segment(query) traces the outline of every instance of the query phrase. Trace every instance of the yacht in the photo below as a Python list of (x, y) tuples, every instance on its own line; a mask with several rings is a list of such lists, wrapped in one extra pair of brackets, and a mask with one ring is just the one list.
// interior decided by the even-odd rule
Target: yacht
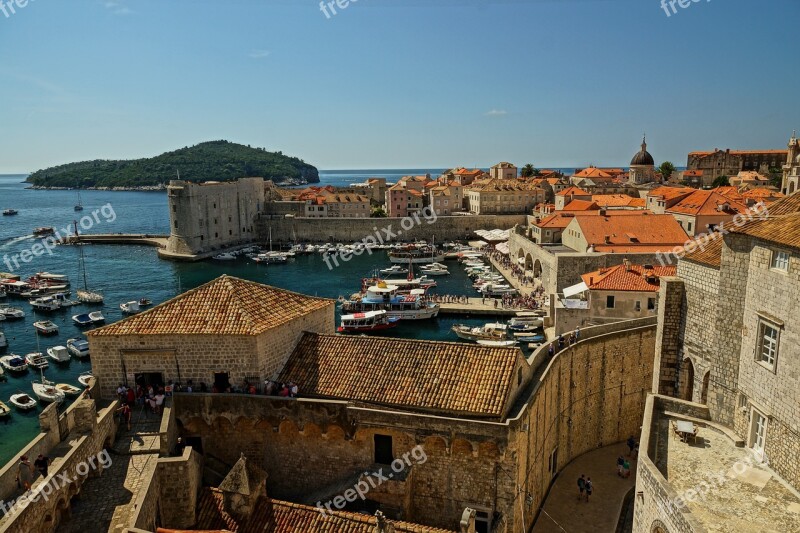
[(397, 326), (400, 319), (396, 317), (389, 317), (387, 311), (382, 310), (341, 316), (341, 326), (336, 330), (340, 333), (369, 333), (393, 328)]
[(141, 309), (138, 301), (132, 301), (120, 304), (120, 308), (123, 313), (132, 315), (139, 313)]
[(18, 214), (18, 211), (14, 209), (7, 209), (2, 212), (3, 216), (13, 216)]
[(0, 366), (6, 371), (14, 374), (27, 372), (28, 368), (28, 365), (25, 359), (20, 356), (13, 354), (1, 357), (0, 358)]
[(66, 347), (62, 346), (57, 346), (46, 349), (46, 351), (49, 358), (57, 363), (64, 363), (69, 362), (71, 358), (69, 352)]
[(508, 331), (506, 324), (494, 323), (488, 323), (481, 327), (475, 327), (459, 324), (454, 325), (450, 330), (463, 340), (477, 341), (482, 340), (507, 340)]
[(29, 366), (30, 367), (41, 370), (48, 368), (49, 364), (47, 360), (42, 353), (31, 353), (27, 354), (25, 359)]
[(81, 359), (89, 357), (90, 353), (89, 344), (87, 340), (81, 339), (76, 339), (69, 339), (67, 342), (67, 348), (71, 354), (77, 358)]
[(24, 393), (20, 393), (10, 396), (10, 403), (19, 409), (25, 411), (35, 409), (37, 405), (36, 401), (28, 395)]
[(433, 264), (421, 267), (420, 266), (420, 270), (423, 274), (433, 276), (449, 275), (450, 273), (446, 266), (442, 264), (438, 263), (433, 263)]
[(398, 265), (391, 266), (393, 267), (385, 268), (380, 270), (380, 274), (388, 276), (393, 275), (404, 275), (409, 273), (408, 269)]
[(20, 308), (14, 307), (0, 307), (0, 313), (7, 319), (22, 319), (26, 317), (24, 310)]
[(343, 302), (342, 310), (347, 313), (364, 313), (383, 310), (387, 312), (388, 317), (404, 320), (421, 320), (435, 318), (438, 314), (440, 309), (439, 305), (429, 302), (424, 296), (424, 289), (412, 289), (409, 294), (399, 294), (397, 286), (381, 282), (376, 285), (368, 288), (366, 292), (353, 295), (349, 300)]
[(59, 310), (62, 306), (61, 301), (53, 296), (46, 296), (38, 298), (29, 301), (29, 303), (35, 311), (46, 312), (51, 312)]
[(495, 297), (509, 295), (513, 295), (517, 294), (517, 290), (509, 285), (505, 284), (487, 283), (482, 285), (479, 290), (484, 297)]
[(58, 334), (59, 327), (51, 321), (39, 321), (33, 323), (33, 327), (39, 334), (44, 335), (54, 335)]
[(389, 258), (392, 263), (401, 263), (424, 264), (445, 261), (445, 254), (435, 248), (428, 246), (420, 246), (413, 245), (395, 249), (389, 252)]

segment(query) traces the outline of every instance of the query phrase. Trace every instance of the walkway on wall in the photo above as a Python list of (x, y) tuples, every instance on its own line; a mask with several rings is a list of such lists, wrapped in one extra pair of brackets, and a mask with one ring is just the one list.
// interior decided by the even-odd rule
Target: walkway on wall
[[(584, 454), (567, 465), (559, 475), (551, 489), (532, 531), (536, 533), (570, 533), (590, 531), (605, 532), (615, 532), (626, 494), (635, 486), (636, 461), (627, 456), (628, 449), (625, 443), (618, 443)], [(594, 488), (589, 502), (578, 501), (577, 480), (582, 473), (591, 478)], [(624, 455), (630, 462), (631, 476), (624, 480), (617, 475), (616, 460), (619, 455)]]

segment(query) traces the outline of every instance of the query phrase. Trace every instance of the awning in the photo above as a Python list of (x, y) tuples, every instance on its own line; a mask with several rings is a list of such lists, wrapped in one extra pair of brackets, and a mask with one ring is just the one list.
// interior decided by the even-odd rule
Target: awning
[(563, 292), (565, 298), (569, 298), (572, 296), (579, 294), (588, 290), (588, 286), (583, 282), (581, 283), (565, 288)]

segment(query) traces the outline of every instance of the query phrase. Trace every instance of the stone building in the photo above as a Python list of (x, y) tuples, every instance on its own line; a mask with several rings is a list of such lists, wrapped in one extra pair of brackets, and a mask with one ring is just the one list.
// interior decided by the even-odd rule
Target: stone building
[(735, 216), (740, 214), (745, 215), (748, 211), (748, 206), (738, 200), (741, 196), (736, 194), (737, 199), (733, 199), (714, 190), (696, 190), (665, 209), (665, 213), (673, 216), (688, 235), (695, 236), (712, 232), (721, 224), (732, 221)]
[(489, 173), (491, 179), (506, 180), (515, 180), (518, 176), (518, 168), (512, 164), (505, 161), (491, 167)]
[(782, 194), (790, 195), (800, 191), (800, 142), (797, 138), (795, 131), (792, 136), (789, 142), (786, 162), (783, 166), (783, 175), (781, 189)]
[(656, 176), (655, 163), (653, 157), (647, 150), (646, 138), (643, 138), (641, 149), (632, 159), (630, 164), (629, 179), (630, 183), (638, 185), (649, 183), (656, 181)]
[(513, 180), (490, 179), (486, 181), (474, 183), (466, 189), (465, 196), (467, 207), (470, 213), (477, 215), (512, 214), (526, 214), (531, 213), (535, 205), (544, 202), (546, 195), (543, 189), (532, 184)]
[(167, 245), (167, 252), (175, 254), (197, 255), (255, 241), (255, 223), (265, 204), (265, 181), (261, 178), (244, 178), (234, 182), (215, 182), (195, 183), (177, 180), (171, 181), (167, 189), (170, 218), (170, 235)]
[(735, 176), (742, 171), (757, 171), (763, 174), (768, 174), (771, 168), (782, 168), (787, 160), (787, 150), (722, 150), (716, 149), (712, 151), (697, 151), (688, 153), (687, 170), (692, 171), (702, 171), (702, 186), (711, 187), (715, 179), (721, 176)]
[(304, 331), (329, 332), (334, 330), (334, 301), (311, 297), (227, 276), (223, 276), (151, 309), (105, 327), (93, 330), (87, 334), (92, 354), (93, 373), (100, 383), (100, 393), (103, 398), (113, 398), (119, 383), (130, 385), (136, 383), (165, 384), (170, 380), (186, 384), (191, 380), (198, 389), (201, 383), (223, 390), (230, 385), (240, 386), (245, 380), (259, 383), (275, 375), (281, 368)]
[(428, 204), (438, 216), (448, 216), (456, 213), (460, 213), (464, 212), (464, 188), (456, 182), (445, 184), (437, 184), (428, 189), (429, 197)]
[(417, 213), (426, 207), (428, 199), (425, 190), (425, 185), (431, 181), (430, 176), (407, 176), (402, 178), (395, 184), (389, 187), (386, 191), (386, 212), (389, 217), (405, 217)]
[[(642, 447), (648, 453), (639, 464), (634, 532), (650, 532), (657, 523), (664, 531), (705, 531), (711, 527), (729, 531), (800, 530), (799, 499), (784, 487), (800, 488), (800, 393), (800, 331), (796, 318), (800, 286), (800, 194), (773, 203), (768, 216), (749, 221), (711, 240), (705, 247), (688, 254), (678, 263), (677, 278), (663, 278), (660, 290), (659, 323), (653, 396), (649, 401), (642, 430)], [(705, 445), (696, 449), (680, 447), (670, 435), (673, 421), (685, 420), (696, 424)], [(721, 484), (703, 474), (707, 472), (724, 474), (732, 468), (735, 472)], [(702, 487), (703, 498), (682, 498), (687, 487)], [(691, 470), (679, 468), (676, 463), (692, 462)], [(742, 512), (729, 513), (732, 505)]]

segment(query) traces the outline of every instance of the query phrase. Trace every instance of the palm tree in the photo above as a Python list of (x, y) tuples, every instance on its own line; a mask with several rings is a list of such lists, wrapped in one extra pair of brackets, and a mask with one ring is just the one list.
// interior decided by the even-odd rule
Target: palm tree
[(528, 163), (522, 168), (521, 172), (521, 176), (524, 177), (533, 177), (537, 175), (538, 175), (538, 169), (535, 168), (532, 164)]

